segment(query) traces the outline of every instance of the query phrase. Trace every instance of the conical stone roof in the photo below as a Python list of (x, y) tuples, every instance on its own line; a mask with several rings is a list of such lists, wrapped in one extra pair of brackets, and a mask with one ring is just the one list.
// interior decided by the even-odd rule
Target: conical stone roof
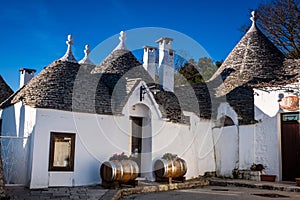
[(224, 81), (220, 85), (216, 90), (217, 96), (221, 96), (225, 95), (234, 89), (240, 86), (247, 84), (254, 86), (260, 83), (272, 82), (277, 81), (283, 78), (283, 62), (285, 58), (284, 54), (262, 33), (256, 25), (255, 21), (254, 16), (252, 17), (253, 23), (251, 27), (234, 48), (217, 71), (210, 80), (216, 80), (218, 76)]
[(0, 103), (7, 99), (7, 98), (13, 94), (13, 91), (8, 85), (2, 77), (0, 74)]
[[(128, 86), (127, 79), (142, 77), (150, 77), (140, 63), (135, 57), (127, 48), (123, 48), (125, 44), (123, 43), (119, 48), (114, 50), (96, 69), (95, 65), (89, 64), (85, 62), (79, 63), (69, 60), (60, 59), (55, 61), (44, 69), (27, 84), (13, 95), (0, 106), (3, 108), (21, 101), (26, 105), (38, 108), (44, 108), (71, 111), (102, 114), (110, 114), (122, 111), (124, 103), (133, 88)], [(115, 86), (121, 78), (122, 80), (118, 86), (126, 89), (127, 92), (121, 95), (119, 94), (117, 101), (112, 97)], [(71, 49), (69, 43), (68, 44), (68, 50)], [(103, 73), (97, 73), (98, 69)], [(72, 51), (67, 51), (67, 54)]]
[(134, 67), (142, 65), (132, 53), (131, 51), (124, 49), (116, 49), (107, 56), (93, 71), (93, 73), (103, 73), (101, 74), (107, 73), (112, 74), (123, 75), (127, 72)]
[(133, 52), (129, 51), (125, 44), (126, 36), (125, 32), (121, 31), (119, 39), (120, 39), (120, 42), (116, 48), (91, 72), (99, 75), (103, 83), (110, 89), (111, 94), (114, 88), (119, 80), (124, 76), (131, 79), (137, 78), (141, 78), (147, 82), (151, 81), (151, 77), (149, 75), (144, 69), (142, 65), (132, 53)]

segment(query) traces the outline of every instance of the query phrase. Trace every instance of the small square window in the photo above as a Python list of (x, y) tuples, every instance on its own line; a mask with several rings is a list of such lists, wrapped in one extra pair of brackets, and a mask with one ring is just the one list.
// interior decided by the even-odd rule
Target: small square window
[(50, 141), (50, 145), (49, 166), (49, 171), (74, 171), (74, 165), (75, 135), (74, 133), (57, 133), (51, 132)]

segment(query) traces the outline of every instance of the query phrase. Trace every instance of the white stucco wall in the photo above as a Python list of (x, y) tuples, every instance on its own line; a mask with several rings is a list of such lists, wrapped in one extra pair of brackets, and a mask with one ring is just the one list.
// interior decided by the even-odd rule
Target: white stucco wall
[[(184, 112), (184, 114), (190, 117), (190, 125), (185, 124), (173, 123), (166, 121), (161, 118), (161, 114), (151, 92), (145, 94), (143, 101), (141, 103), (139, 98), (140, 92), (139, 90), (140, 84), (132, 94), (123, 110), (124, 116), (137, 116), (146, 117), (144, 113), (138, 109), (140, 104), (146, 106), (149, 110), (151, 114), (152, 156), (152, 162), (149, 170), (153, 169), (153, 165), (156, 160), (160, 158), (166, 153), (171, 153), (176, 154), (187, 162), (188, 169), (186, 176), (187, 178), (196, 177), (203, 174), (208, 171), (215, 171), (215, 167), (213, 145), (211, 130), (212, 123), (208, 120), (201, 120), (193, 113)], [(151, 180), (155, 180), (151, 172), (147, 178)]]
[[(129, 129), (129, 119), (125, 117), (97, 115), (44, 109), (37, 109), (37, 119), (33, 150), (33, 162), (30, 188), (39, 188), (51, 186), (74, 186), (95, 184), (100, 182), (100, 177), (99, 170), (102, 162), (107, 160), (115, 153), (125, 152), (128, 155), (128, 145), (129, 137), (127, 133)], [(74, 133), (76, 134), (75, 145), (75, 151), (74, 172), (48, 172), (49, 158), (50, 132)]]
[(239, 169), (244, 170), (249, 170), (252, 164), (255, 163), (255, 125), (246, 125), (242, 126), (239, 126)]
[(280, 109), (279, 103), (282, 98), (288, 96), (295, 96), (299, 91), (299, 87), (297, 83), (293, 84), (276, 88), (271, 88), (255, 89), (254, 92), (256, 95), (254, 96), (255, 104), (255, 118), (258, 122), (255, 128), (255, 154), (254, 163), (260, 163), (266, 166), (265, 173), (269, 174), (273, 174), (277, 176), (277, 180), (281, 180), (281, 131), (280, 114), (288, 111)]
[(8, 184), (17, 184), (28, 185), (30, 179), (29, 175), (31, 170), (30, 159), (31, 159), (30, 152), (31, 152), (30, 145), (31, 139), (34, 133), (35, 127), (35, 109), (28, 106), (24, 106), (21, 101), (19, 103), (4, 109), (1, 114), (2, 122), (2, 135), (1, 139), (2, 143), (2, 155), (3, 165), (5, 177), (5, 182)]
[[(106, 161), (115, 153), (125, 152), (129, 156), (131, 152), (131, 123), (130, 116), (136, 116), (145, 117), (147, 125), (143, 129), (143, 135), (146, 139), (144, 145), (148, 145), (148, 150), (150, 149), (151, 153), (145, 153), (142, 157), (144, 163), (143, 170), (149, 173), (144, 176), (148, 179), (153, 181), (152, 166), (157, 158), (168, 152), (177, 154), (187, 162), (188, 167), (187, 178), (203, 175), (207, 171), (215, 171), (213, 144), (211, 130), (211, 125), (209, 121), (200, 121), (198, 117), (191, 113), (185, 113), (191, 116), (191, 125), (184, 125), (165, 121), (161, 119), (161, 115), (150, 93), (146, 95), (144, 100), (140, 103), (139, 96), (139, 87), (137, 87), (124, 108), (124, 116), (98, 115), (54, 110), (44, 109), (37, 109), (36, 114), (35, 136), (33, 146), (33, 159), (31, 181), (30, 188), (41, 188), (51, 186), (73, 186), (93, 184), (100, 182), (99, 168), (102, 162)], [(50, 132), (76, 133), (75, 156), (75, 163), (74, 172), (48, 172), (49, 158)], [(146, 107), (147, 113), (142, 107)]]
[(216, 165), (216, 172), (217, 176), (228, 177), (232, 177), (232, 170), (239, 167), (239, 139), (238, 130), (236, 126), (229, 126), (227, 127), (217, 128), (213, 129), (213, 134), (215, 147)]
[[(151, 93), (145, 94), (145, 99), (141, 103), (139, 96), (139, 85), (128, 100), (124, 108), (124, 115), (115, 116), (109, 115), (100, 115), (62, 111), (49, 109), (33, 108), (18, 103), (10, 107), (3, 110), (1, 116), (4, 120), (2, 129), (6, 136), (23, 137), (30, 137), (31, 144), (20, 142), (13, 146), (19, 148), (16, 152), (14, 148), (13, 155), (18, 156), (22, 155), (27, 163), (17, 163), (16, 167), (11, 169), (17, 172), (19, 180), (23, 173), (22, 183), (27, 184), (31, 188), (43, 188), (51, 186), (73, 186), (86, 185), (100, 183), (99, 169), (102, 162), (106, 161), (115, 153), (119, 153), (123, 152), (130, 156), (131, 150), (131, 116), (138, 116), (143, 117), (146, 125), (143, 129), (144, 138), (143, 142), (145, 153), (142, 158), (142, 169), (149, 173), (145, 175), (147, 179), (153, 180), (152, 168), (155, 160), (168, 152), (177, 154), (187, 162), (188, 167), (187, 178), (203, 175), (207, 171), (214, 171), (215, 169), (213, 146), (211, 130), (211, 125), (209, 121), (202, 121), (192, 113), (184, 113), (192, 118), (190, 125), (185, 125), (166, 121), (161, 118), (161, 114), (156, 103)], [(48, 170), (49, 163), (50, 135), (51, 132), (72, 133), (76, 133), (75, 146), (75, 157), (74, 172), (56, 172)], [(134, 104), (135, 110), (132, 109)], [(15, 180), (13, 176), (11, 180)]]
[(270, 117), (257, 108), (255, 108), (256, 119), (261, 123), (257, 123), (255, 129), (255, 154), (254, 163), (259, 164), (257, 163), (263, 164), (266, 168), (265, 172), (268, 174), (272, 174), (277, 175), (277, 178), (279, 178), (280, 171), (279, 166), (280, 164), (279, 157), (281, 153), (279, 150), (280, 148), (280, 124), (278, 121), (278, 115)]
[(186, 176), (187, 178), (196, 177), (202, 175), (206, 172), (211, 171), (215, 171), (215, 167), (213, 145), (211, 130), (209, 121), (203, 121), (195, 120), (194, 116), (191, 113), (191, 125), (183, 125), (167, 122), (163, 122), (158, 121), (153, 123), (153, 126), (155, 126), (153, 138), (153, 162), (160, 157), (166, 153), (173, 153), (184, 159), (187, 163), (187, 168), (188, 168)]

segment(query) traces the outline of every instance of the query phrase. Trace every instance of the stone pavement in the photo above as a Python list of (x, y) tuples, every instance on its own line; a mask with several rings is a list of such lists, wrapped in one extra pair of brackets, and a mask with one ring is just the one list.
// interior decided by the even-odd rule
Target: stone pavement
[(184, 183), (164, 184), (160, 184), (155, 182), (143, 181), (140, 183), (139, 187), (131, 188), (124, 188), (119, 190), (105, 189), (100, 185), (84, 187), (64, 187), (50, 188), (30, 190), (26, 188), (19, 186), (6, 186), (7, 195), (12, 199), (24, 199), (28, 200), (41, 199), (102, 199), (112, 199), (116, 200), (129, 195), (141, 193), (155, 192), (173, 190), (193, 188), (208, 186), (220, 186), (224, 187), (229, 186), (244, 187), (261, 189), (274, 190), (284, 191), (289, 192), (300, 192), (300, 187), (292, 182), (273, 182), (251, 181), (246, 180), (226, 179), (213, 178), (207, 179), (202, 178), (191, 181), (187, 181)]
[(98, 186), (82, 187), (63, 187), (51, 188), (37, 189), (31, 190), (22, 186), (6, 186), (6, 192), (7, 196), (11, 199), (21, 200), (22, 199), (26, 200), (53, 199), (92, 199), (90, 200), (97, 199), (111, 199), (115, 193), (117, 191), (113, 190), (103, 189), (100, 185), (96, 185)]
[(229, 186), (244, 187), (261, 189), (274, 190), (290, 192), (300, 192), (300, 186), (296, 186), (296, 183), (294, 182), (272, 182), (258, 181), (254, 181), (235, 179), (225, 179), (211, 178), (210, 181), (210, 185), (213, 186)]

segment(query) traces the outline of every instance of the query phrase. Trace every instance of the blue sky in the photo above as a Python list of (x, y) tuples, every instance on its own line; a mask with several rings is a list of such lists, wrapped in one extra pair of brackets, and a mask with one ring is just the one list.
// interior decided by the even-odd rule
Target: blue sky
[[(68, 34), (72, 34), (74, 38), (74, 55), (79, 61), (83, 56), (84, 45), (89, 44), (92, 49), (105, 41), (114, 41), (118, 43), (117, 34), (122, 30), (129, 30), (146, 27), (160, 27), (183, 34), (192, 39), (202, 46), (214, 61), (225, 59), (229, 53), (240, 39), (242, 34), (239, 30), (243, 24), (250, 24), (250, 10), (256, 9), (263, 0), (212, 0), (208, 1), (192, 0), (153, 0), (149, 1), (133, 0), (44, 0), (1, 0), (0, 5), (0, 56), (0, 74), (14, 90), (18, 89), (19, 81), (19, 68), (33, 68), (39, 72), (47, 65), (63, 56), (66, 50), (65, 42)], [(130, 34), (127, 34), (129, 43)], [(162, 35), (163, 38), (169, 35)]]

